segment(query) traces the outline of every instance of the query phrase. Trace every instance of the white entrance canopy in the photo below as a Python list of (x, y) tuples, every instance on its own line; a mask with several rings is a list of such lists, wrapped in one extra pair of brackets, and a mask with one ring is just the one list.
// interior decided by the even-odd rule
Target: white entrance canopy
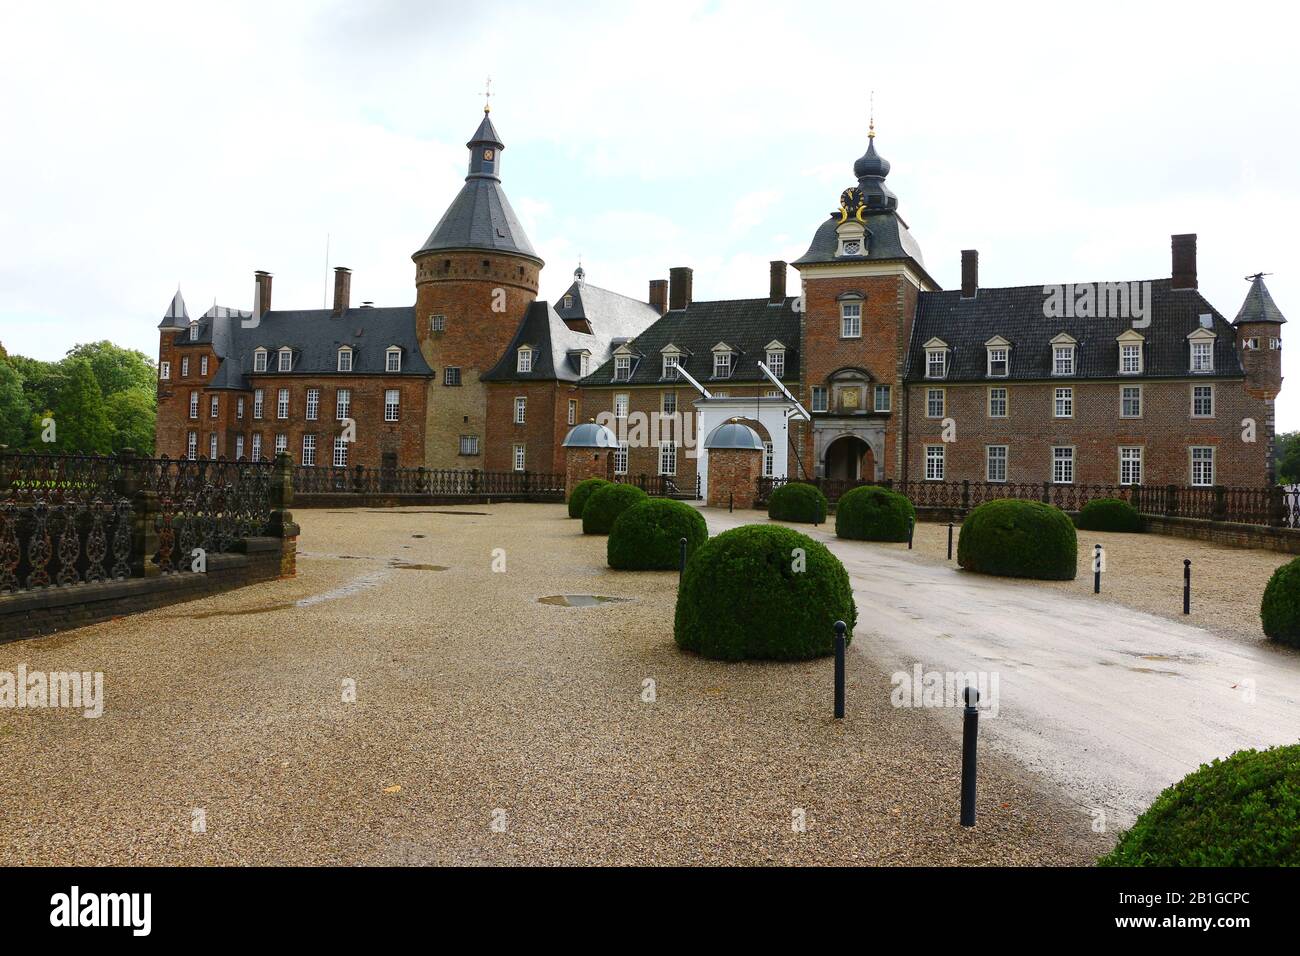
[(765, 428), (772, 445), (772, 477), (787, 478), (789, 465), (789, 420), (804, 417), (801, 405), (790, 397), (743, 397), (702, 397), (694, 402), (697, 416), (697, 472), (700, 477), (701, 496), (707, 501), (708, 491), (708, 450), (703, 447), (703, 438), (712, 433), (714, 429), (734, 418), (749, 422), (757, 422)]

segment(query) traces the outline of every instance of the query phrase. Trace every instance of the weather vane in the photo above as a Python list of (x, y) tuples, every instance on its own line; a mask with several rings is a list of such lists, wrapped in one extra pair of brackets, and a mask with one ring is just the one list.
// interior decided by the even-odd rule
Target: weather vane
[(486, 78), (484, 94), (485, 100), (484, 112), (489, 113), (491, 108), (490, 103), (490, 99), (492, 95), (491, 88), (492, 81), (490, 75)]
[(870, 91), (869, 106), (869, 139), (874, 139), (875, 135), (874, 124), (874, 90)]

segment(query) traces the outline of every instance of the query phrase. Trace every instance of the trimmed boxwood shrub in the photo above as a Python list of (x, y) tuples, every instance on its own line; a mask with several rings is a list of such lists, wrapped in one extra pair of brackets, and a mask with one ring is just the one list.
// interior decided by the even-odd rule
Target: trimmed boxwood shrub
[(1052, 580), (1074, 580), (1077, 572), (1077, 539), (1075, 527), (1067, 515), (1058, 508), (1039, 502), (1009, 499), (988, 502), (974, 509), (962, 523), (958, 545), (958, 563), (963, 569), (994, 575)]
[(1263, 630), (1269, 638), (1293, 647), (1300, 647), (1300, 557), (1275, 570), (1265, 590), (1261, 604), (1261, 621)]
[(1259, 751), (1245, 750), (1203, 766), (1160, 794), (1152, 804), (1120, 838), (1114, 850), (1099, 861), (1102, 866), (1243, 867), (1300, 866), (1300, 744)]
[(583, 480), (574, 487), (568, 502), (568, 513), (570, 518), (581, 518), (586, 504), (590, 495), (598, 488), (611, 483), (605, 479), (596, 477)]
[(810, 484), (798, 482), (791, 482), (780, 486), (773, 490), (769, 499), (768, 514), (770, 518), (778, 520), (807, 523), (820, 523), (825, 521), (827, 512), (827, 499), (820, 489)]
[(597, 488), (590, 494), (582, 512), (583, 534), (609, 534), (615, 521), (622, 512), (647, 498), (646, 493), (634, 485), (615, 483), (608, 483)]
[(674, 570), (679, 567), (681, 538), (687, 538), (687, 559), (708, 537), (706, 520), (696, 509), (680, 501), (668, 499), (649, 499), (629, 507), (617, 517), (610, 532), (607, 545), (607, 562), (611, 568), (627, 570)]
[(850, 640), (857, 615), (848, 574), (840, 561), (822, 544), (795, 530), (773, 525), (747, 525), (724, 532), (706, 541), (689, 559), (678, 593), (673, 636), (679, 647), (719, 660), (765, 659), (796, 660), (833, 654), (834, 622), (845, 620)]
[(1078, 514), (1077, 527), (1084, 530), (1108, 532), (1141, 532), (1141, 521), (1138, 511), (1128, 502), (1115, 498), (1099, 498), (1087, 502)]
[(871, 541), (906, 542), (917, 513), (910, 500), (903, 495), (880, 486), (862, 486), (849, 491), (838, 499), (835, 517), (835, 532), (838, 537)]

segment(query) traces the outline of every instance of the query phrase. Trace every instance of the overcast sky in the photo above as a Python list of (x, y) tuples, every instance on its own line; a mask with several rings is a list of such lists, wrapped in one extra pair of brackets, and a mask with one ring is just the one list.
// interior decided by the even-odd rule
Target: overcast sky
[[(363, 2), (49, 3), (0, 6), (0, 129), (0, 340), (10, 351), (54, 359), (78, 342), (106, 338), (157, 355), (156, 324), (179, 283), (194, 316), (213, 303), (250, 308), (255, 268), (274, 272), (276, 307), (317, 308), (325, 295), (326, 235), (332, 264), (352, 267), (354, 299), (399, 306), (414, 302), (412, 255), (460, 187), (488, 73), (493, 77), (493, 120), (504, 140), (503, 184), (544, 260), (542, 296), (553, 300), (569, 282), (580, 254), (590, 282), (638, 297), (673, 264), (694, 266), (696, 299), (765, 296), (768, 260), (797, 258), (846, 185), (867, 142), (868, 92), (875, 89), (878, 150), (894, 165), (888, 181), (937, 281), (959, 285), (959, 250), (978, 248), (984, 286), (1168, 277), (1171, 233), (1198, 233), (1201, 291), (1230, 319), (1241, 305), (1247, 274), (1263, 271), (1279, 308), (1300, 322), (1300, 72), (1294, 44), (1300, 17), (1292, 4), (898, 4), (756, 2), (544, 3), (378, 0)], [(1293, 325), (1279, 410), (1280, 429), (1300, 429), (1300, 325)]]

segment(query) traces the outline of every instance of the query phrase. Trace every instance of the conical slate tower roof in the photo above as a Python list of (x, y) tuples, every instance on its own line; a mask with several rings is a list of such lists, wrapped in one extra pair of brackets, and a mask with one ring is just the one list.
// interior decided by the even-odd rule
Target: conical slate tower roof
[(1233, 323), (1235, 325), (1246, 323), (1269, 323), (1284, 324), (1286, 320), (1272, 299), (1264, 283), (1262, 273), (1251, 277), (1251, 287)]
[(499, 172), (503, 145), (485, 109), (484, 118), (467, 146), (470, 151), (469, 171), (464, 185), (428, 238), (415, 255), (438, 251), (481, 250), (520, 255), (541, 262), (524, 231), (502, 188)]
[(183, 328), (188, 326), (190, 318), (179, 286), (158, 328)]

